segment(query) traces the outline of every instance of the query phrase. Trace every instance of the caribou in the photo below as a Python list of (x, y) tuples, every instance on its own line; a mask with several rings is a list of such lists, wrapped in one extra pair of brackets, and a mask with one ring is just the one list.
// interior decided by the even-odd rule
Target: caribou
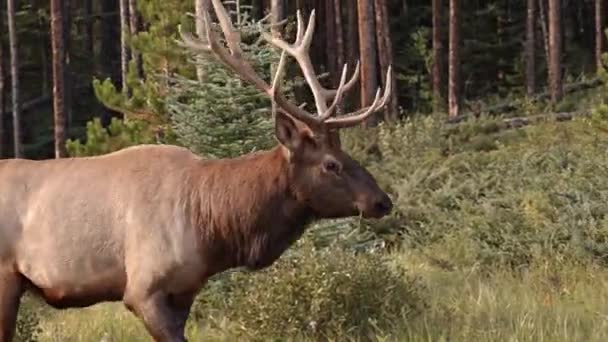
[[(391, 212), (392, 201), (368, 171), (341, 149), (339, 130), (357, 125), (385, 106), (391, 92), (391, 73), (389, 69), (383, 94), (379, 88), (372, 104), (348, 114), (336, 116), (336, 108), (359, 78), (359, 62), (347, 82), (347, 68), (345, 64), (337, 89), (327, 89), (320, 84), (308, 54), (314, 30), (315, 15), (312, 11), (307, 25), (298, 11), (296, 40), (292, 45), (263, 31), (263, 38), (282, 51), (276, 70), (268, 82), (256, 73), (240, 48), (241, 38), (220, 0), (212, 0), (212, 5), (224, 37), (223, 42), (207, 8), (204, 13), (205, 35), (197, 38), (179, 29), (183, 44), (199, 53), (210, 52), (239, 77), (270, 97), (277, 107), (274, 117), (276, 144), (273, 148), (230, 159), (205, 159), (184, 148), (170, 145), (140, 145), (99, 156), (42, 160), (10, 159), (0, 161), (0, 342), (12, 341), (21, 296), (28, 290), (54, 308), (80, 308), (103, 302), (120, 301), (140, 320), (154, 341), (185, 341), (184, 328), (195, 296), (211, 276), (235, 268), (260, 270), (273, 264), (304, 232), (312, 222), (323, 219), (353, 217), (381, 218)], [(314, 97), (316, 113), (290, 102), (281, 92), (280, 85), (288, 57), (293, 57), (299, 65)]]

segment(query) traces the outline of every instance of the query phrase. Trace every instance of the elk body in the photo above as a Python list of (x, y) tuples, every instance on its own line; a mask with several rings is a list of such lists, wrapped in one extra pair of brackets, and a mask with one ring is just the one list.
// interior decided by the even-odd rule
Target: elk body
[[(259, 78), (242, 58), (238, 39), (220, 0), (212, 0), (213, 5), (229, 48), (224, 48), (211, 27), (209, 14), (205, 12), (206, 36), (200, 41), (182, 33), (186, 44), (193, 48), (212, 51), (239, 76), (270, 96), (280, 108), (275, 117), (275, 134), (279, 143), (273, 149), (231, 159), (205, 160), (180, 147), (161, 145), (138, 146), (96, 157), (36, 161), (17, 159), (0, 161), (0, 342), (12, 340), (21, 295), (28, 290), (41, 296), (48, 304), (58, 308), (82, 307), (105, 301), (123, 301), (126, 307), (144, 322), (146, 328), (155, 341), (185, 341), (184, 328), (194, 297), (210, 276), (234, 267), (257, 269), (269, 266), (302, 235), (307, 225), (315, 220), (360, 215), (379, 218), (390, 212), (393, 203), (370, 174), (340, 148), (338, 129), (356, 125), (385, 105), (390, 89), (381, 98), (379, 92), (373, 104), (350, 116), (332, 118), (336, 105), (358, 77), (358, 67), (348, 83), (344, 71), (339, 89), (329, 90), (319, 86), (307, 53), (314, 28), (314, 11), (306, 28), (299, 14), (296, 44), (292, 45), (264, 36), (284, 51), (271, 86)], [(278, 87), (287, 54), (294, 56), (302, 68), (315, 97), (317, 117), (286, 101)]]

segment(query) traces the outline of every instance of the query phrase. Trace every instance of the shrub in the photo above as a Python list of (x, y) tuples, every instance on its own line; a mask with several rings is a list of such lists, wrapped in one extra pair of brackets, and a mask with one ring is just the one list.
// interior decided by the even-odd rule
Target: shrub
[(355, 254), (339, 248), (325, 248), (317, 251), (310, 242), (304, 242), (289, 256), (284, 256), (273, 266), (263, 271), (249, 274), (233, 273), (212, 282), (199, 296), (192, 310), (194, 319), (217, 329), (221, 324), (221, 320), (228, 320), (250, 339), (259, 340), (280, 337), (285, 338), (305, 335), (310, 338), (324, 338), (336, 337), (347, 333), (351, 336), (365, 336), (372, 333), (374, 329), (386, 327), (391, 321), (416, 314), (422, 310), (425, 304), (420, 283), (406, 274), (399, 273), (388, 266), (379, 254)]

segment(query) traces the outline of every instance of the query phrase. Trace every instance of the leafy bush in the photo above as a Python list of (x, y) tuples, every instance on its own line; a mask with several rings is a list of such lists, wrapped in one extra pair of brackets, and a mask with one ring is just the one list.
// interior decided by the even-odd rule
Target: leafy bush
[(424, 307), (423, 289), (417, 280), (390, 268), (378, 254), (355, 254), (338, 248), (326, 248), (316, 251), (310, 242), (305, 241), (288, 256), (284, 256), (273, 266), (264, 271), (252, 273), (232, 273), (210, 283), (197, 299), (192, 311), (194, 319), (217, 329), (224, 319), (233, 323), (247, 339), (262, 340), (279, 337), (285, 338), (305, 335), (310, 338), (329, 338), (346, 334), (360, 336), (371, 334), (377, 328), (384, 328), (392, 321), (419, 313)]

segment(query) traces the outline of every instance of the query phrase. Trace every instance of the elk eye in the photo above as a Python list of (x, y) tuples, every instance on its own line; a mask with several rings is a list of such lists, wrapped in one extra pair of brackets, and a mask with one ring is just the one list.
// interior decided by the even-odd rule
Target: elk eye
[(339, 173), (340, 171), (340, 166), (336, 161), (330, 160), (328, 160), (324, 162), (324, 169), (328, 172)]

